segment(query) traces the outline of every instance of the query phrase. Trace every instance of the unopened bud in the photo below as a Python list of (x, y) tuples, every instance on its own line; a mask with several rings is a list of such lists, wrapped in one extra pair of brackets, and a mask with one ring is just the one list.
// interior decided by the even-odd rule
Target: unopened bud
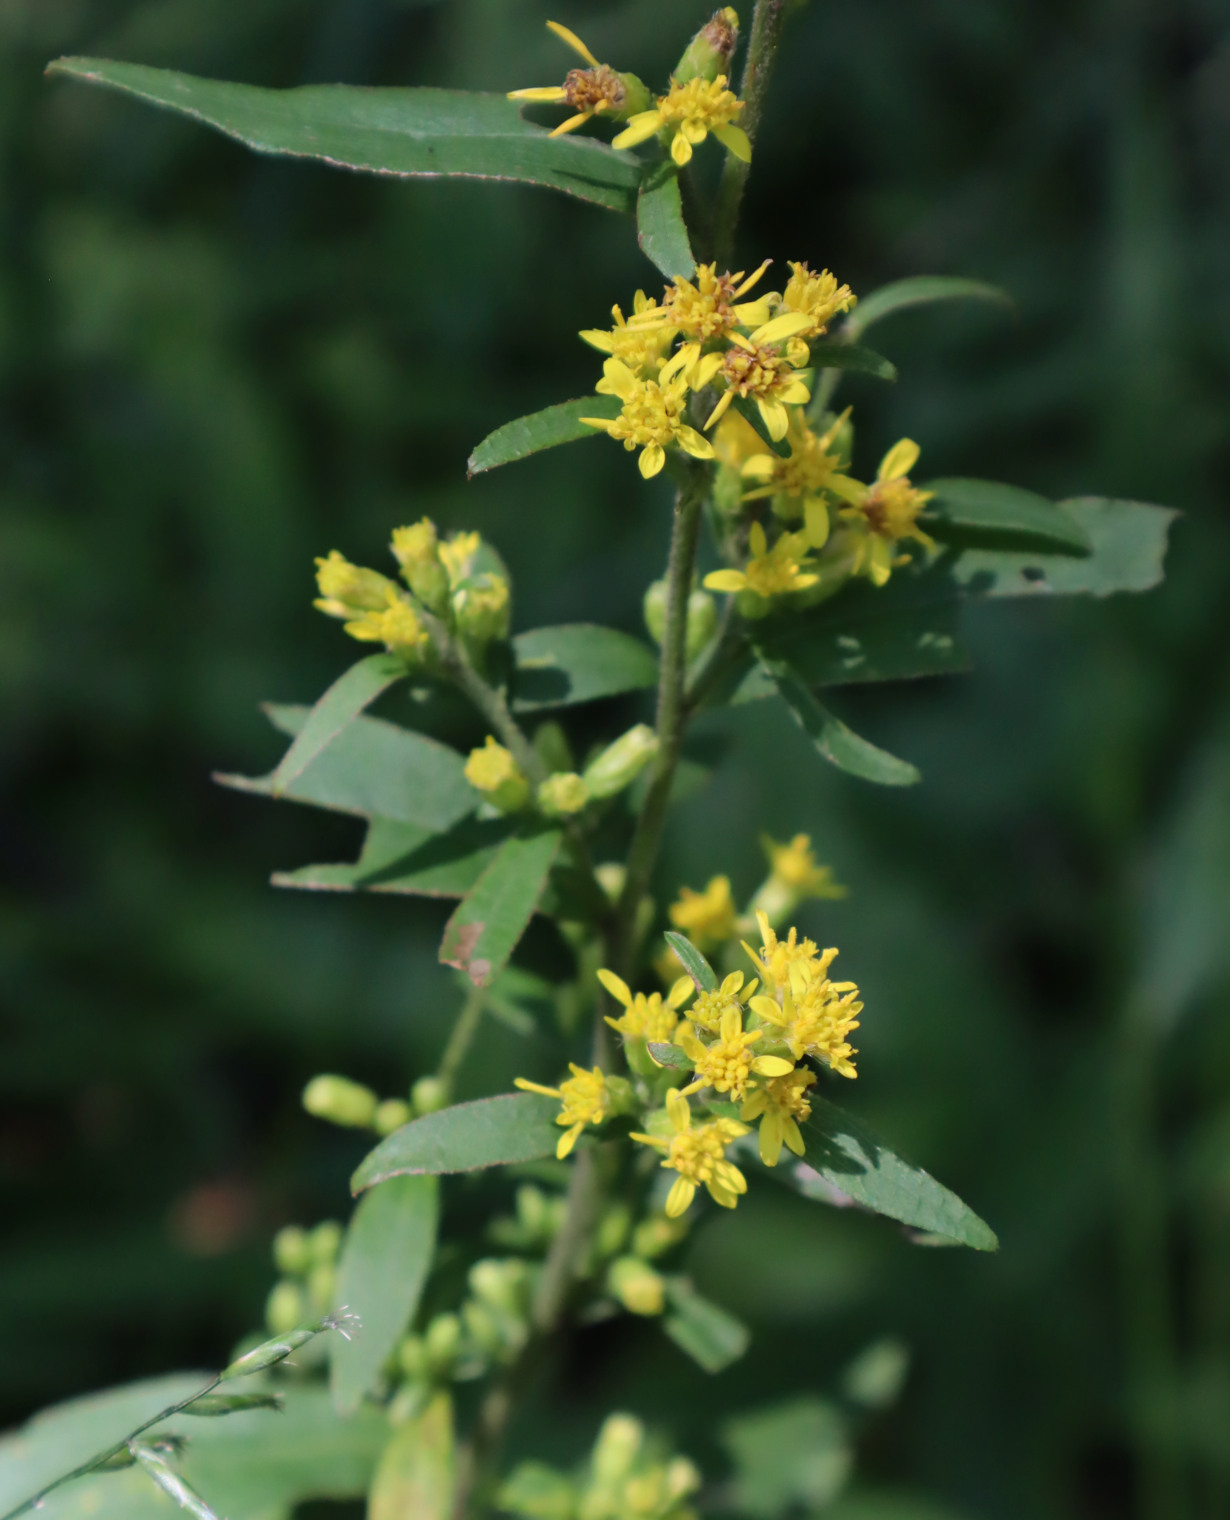
[(581, 811), (589, 801), (589, 790), (583, 778), (574, 772), (556, 772), (539, 785), (536, 797), (538, 808), (545, 816), (554, 818), (571, 816)]
[(286, 1333), (302, 1323), (307, 1316), (304, 1297), (297, 1283), (284, 1279), (273, 1286), (266, 1302), (265, 1321), (268, 1329), (276, 1335)]
[(340, 1249), (343, 1236), (343, 1227), (335, 1220), (326, 1220), (319, 1223), (312, 1231), (309, 1238), (312, 1257), (314, 1265), (332, 1265), (336, 1260)]
[(687, 1226), (682, 1218), (672, 1219), (663, 1214), (650, 1216), (637, 1225), (633, 1235), (633, 1250), (637, 1255), (647, 1259), (652, 1259), (664, 1253), (679, 1243), (687, 1235)]
[(611, 1292), (629, 1312), (643, 1316), (655, 1316), (662, 1313), (665, 1305), (664, 1281), (660, 1274), (637, 1256), (622, 1256), (613, 1262), (608, 1272), (608, 1286)]
[(406, 1101), (399, 1099), (388, 1099), (378, 1105), (372, 1125), (378, 1135), (387, 1136), (407, 1123), (412, 1117), (412, 1110)]
[(487, 1258), (474, 1263), (469, 1272), (469, 1281), (472, 1292), (479, 1301), (499, 1311), (516, 1316), (523, 1312), (525, 1295), (526, 1277), (525, 1263), (518, 1258), (502, 1259)]
[(481, 649), (493, 640), (507, 638), (510, 626), (510, 595), (508, 583), (503, 577), (495, 574), (485, 574), (455, 592), (452, 601), (458, 632), (470, 647)]
[(461, 1338), (461, 1322), (456, 1314), (444, 1313), (435, 1316), (428, 1325), (425, 1336), (425, 1347), (430, 1370), (437, 1375), (446, 1375), (450, 1371), (460, 1348)]
[(431, 1375), (432, 1371), (431, 1361), (427, 1345), (421, 1336), (407, 1335), (398, 1348), (397, 1356), (398, 1364), (407, 1378), (416, 1382), (426, 1381)]
[(415, 596), (432, 612), (441, 615), (447, 610), (449, 594), (448, 574), (440, 558), (436, 528), (430, 519), (425, 518), (419, 523), (394, 530), (391, 545), (392, 551), (399, 564), (403, 578)]
[(659, 744), (656, 734), (648, 725), (640, 724), (629, 730), (597, 756), (584, 771), (584, 780), (592, 797), (600, 799), (614, 795), (630, 784), (658, 752)]
[(273, 1260), (279, 1271), (288, 1276), (302, 1276), (308, 1271), (312, 1262), (311, 1250), (307, 1232), (297, 1225), (288, 1225), (278, 1232), (273, 1241)]
[(594, 874), (607, 897), (614, 903), (621, 895), (626, 877), (626, 867), (620, 862), (606, 862), (596, 867)]
[(312, 1079), (304, 1090), (302, 1097), (303, 1107), (312, 1115), (342, 1127), (371, 1128), (379, 1101), (369, 1088), (341, 1076), (324, 1073)]
[(336, 549), (325, 558), (317, 558), (317, 583), (321, 598), (315, 603), (318, 609), (333, 617), (352, 617), (357, 613), (382, 611), (388, 604), (388, 591), (394, 587), (389, 578), (375, 571), (352, 564)]
[(449, 1085), (446, 1080), (433, 1076), (426, 1076), (415, 1081), (411, 1093), (411, 1100), (415, 1114), (422, 1116), (439, 1111), (448, 1106), (450, 1099)]
[(497, 1357), (505, 1350), (504, 1341), (497, 1318), (486, 1305), (475, 1300), (469, 1300), (463, 1306), (462, 1312), (466, 1329), (477, 1348), (488, 1356)]
[[(690, 662), (703, 650), (712, 637), (717, 625), (717, 607), (714, 598), (702, 589), (693, 589), (688, 599), (685, 644), (686, 659)], [(652, 583), (645, 594), (643, 608), (646, 626), (652, 638), (660, 647), (665, 636), (667, 592), (667, 584), (663, 579)]]
[(651, 583), (645, 593), (643, 604), (643, 613), (646, 627), (655, 643), (661, 646), (665, 635), (667, 592), (667, 582), (663, 579)]
[(644, 1428), (639, 1420), (627, 1414), (613, 1414), (607, 1418), (600, 1431), (592, 1453), (592, 1469), (595, 1480), (604, 1486), (616, 1482), (630, 1471), (640, 1451), (644, 1438)]
[(603, 1258), (611, 1256), (622, 1247), (628, 1235), (631, 1222), (629, 1210), (626, 1205), (616, 1204), (609, 1208), (602, 1217), (595, 1238), (595, 1248), (599, 1256)]
[(525, 807), (529, 800), (529, 785), (510, 752), (496, 741), (493, 736), (488, 736), (485, 745), (472, 751), (465, 765), (466, 780), (504, 814), (515, 812)]
[(673, 73), (673, 78), (681, 84), (698, 77), (711, 82), (721, 75), (729, 76), (730, 64), (738, 39), (739, 19), (736, 11), (731, 7), (726, 7), (714, 14), (710, 21), (695, 34)]

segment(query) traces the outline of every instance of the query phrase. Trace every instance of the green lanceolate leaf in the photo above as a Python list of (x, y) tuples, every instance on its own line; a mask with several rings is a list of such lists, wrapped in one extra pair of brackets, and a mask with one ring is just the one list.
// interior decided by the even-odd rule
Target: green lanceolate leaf
[(386, 653), (368, 655), (349, 668), (321, 697), (312, 708), (295, 740), (268, 781), (270, 795), (281, 796), (320, 753), (367, 707), (390, 686), (408, 674), (406, 664), (399, 656)]
[(962, 478), (946, 478), (927, 482), (922, 488), (934, 494), (925, 510), (924, 525), (937, 536), (946, 536), (947, 530), (954, 529), (983, 536), (1033, 541), (1041, 545), (1086, 555), (1093, 549), (1088, 532), (1072, 515), (1036, 493), (996, 482)]
[(355, 1194), (395, 1177), (418, 1174), (451, 1174), (554, 1157), (561, 1130), (553, 1123), (560, 1106), (555, 1099), (532, 1093), (516, 1093), (459, 1104), (414, 1120), (384, 1139), (365, 1159), (350, 1180)]
[(807, 1514), (828, 1506), (846, 1484), (854, 1461), (847, 1420), (835, 1405), (808, 1395), (728, 1420), (722, 1428), (721, 1441), (730, 1453), (735, 1473), (733, 1499), (739, 1513), (760, 1520), (773, 1520), (799, 1507)]
[(789, 457), (790, 446), (785, 437), (776, 440), (772, 438), (756, 403), (751, 399), (736, 395), (732, 403), (732, 408), (750, 425), (769, 451), (783, 458)]
[(1056, 504), (1088, 537), (1092, 550), (1086, 557), (1021, 550), (963, 549), (941, 568), (961, 595), (995, 597), (1086, 594), (1101, 597), (1121, 592), (1145, 592), (1161, 582), (1170, 524), (1178, 514), (1172, 510), (1137, 502), (1087, 497), (1066, 500)]
[(640, 171), (637, 161), (590, 139), (555, 136), (523, 119), (518, 106), (503, 96), (434, 89), (364, 88), (329, 85), (276, 90), (214, 80), (112, 60), (70, 57), (54, 61), (48, 71), (112, 88), (195, 119), (260, 152), (316, 159), (337, 167), (390, 176), (413, 177), (453, 176), (526, 182), (559, 190), (609, 209), (632, 213)]
[(843, 332), (855, 340), (874, 323), (895, 312), (918, 305), (954, 299), (971, 299), (1008, 307), (1014, 304), (1011, 297), (1003, 290), (985, 282), (957, 277), (933, 276), (919, 276), (891, 283), (862, 298), (843, 323)]
[(452, 1405), (447, 1392), (439, 1392), (422, 1413), (398, 1425), (380, 1460), (368, 1500), (368, 1520), (450, 1520), (454, 1506), (455, 1468)]
[(637, 234), (640, 248), (668, 280), (676, 276), (691, 277), (696, 268), (684, 219), (678, 172), (671, 159), (664, 159), (645, 173), (639, 188), (637, 202)]
[(699, 991), (715, 991), (718, 986), (718, 978), (706, 959), (687, 937), (676, 931), (666, 931), (665, 938)]
[(910, 1226), (985, 1252), (999, 1249), (996, 1235), (963, 1201), (927, 1173), (902, 1159), (880, 1140), (867, 1125), (825, 1099), (812, 1099), (812, 1116), (802, 1125), (807, 1154), (801, 1162), (784, 1158), (772, 1172), (784, 1182), (817, 1201), (834, 1203), (830, 1188), (870, 1210)]
[[(353, 1419), (339, 1420), (324, 1389), (291, 1384), (282, 1390), (282, 1412), (260, 1410), (193, 1422), (180, 1415), (148, 1432), (150, 1441), (167, 1432), (191, 1435), (175, 1465), (193, 1489), (225, 1520), (287, 1520), (294, 1506), (310, 1498), (353, 1499), (364, 1495), (389, 1432), (386, 1417), (373, 1406), (364, 1406)], [(183, 1398), (207, 1380), (202, 1373), (142, 1383), (77, 1400), (44, 1412), (0, 1444), (0, 1512), (6, 1512), (47, 1482), (113, 1444), (160, 1409)], [(38, 1512), (39, 1520), (165, 1520), (176, 1513), (143, 1472), (132, 1469), (95, 1474), (69, 1484), (48, 1497)]]
[(420, 827), (377, 817), (371, 822), (359, 860), (352, 864), (313, 864), (291, 872), (275, 873), (271, 880), (275, 886), (324, 891), (368, 891), (434, 897), (464, 897), (493, 862), (514, 826), (507, 820), (464, 820), (446, 833), (436, 835)]
[(505, 424), (490, 434), (474, 449), (467, 462), (467, 472), (470, 477), (499, 466), (525, 458), (537, 452), (582, 439), (600, 436), (603, 430), (581, 423), (581, 417), (615, 418), (622, 405), (616, 396), (595, 395), (561, 403)]
[(540, 628), (518, 635), (512, 642), (515, 669), (511, 694), (514, 711), (525, 712), (570, 705), (655, 686), (658, 678), (658, 657), (643, 641), (617, 630), (596, 625), (574, 624)]
[(750, 1343), (750, 1333), (745, 1325), (727, 1311), (698, 1294), (686, 1278), (675, 1278), (667, 1280), (667, 1295), (670, 1308), (663, 1321), (663, 1328), (672, 1341), (708, 1373), (715, 1374), (722, 1371), (744, 1355)]
[(798, 674), (785, 661), (764, 657), (763, 662), (796, 721), (812, 741), (815, 748), (825, 759), (848, 773), (878, 784), (898, 786), (915, 784), (922, 778), (914, 766), (895, 757), (859, 737), (818, 701)]
[[(323, 746), (276, 795), (326, 809), (372, 818), (379, 817), (410, 825), (433, 834), (444, 833), (474, 810), (477, 798), (465, 778), (463, 756), (442, 744), (383, 720), (359, 716)], [(214, 778), (225, 786), (262, 795), (273, 795), (276, 772), (257, 778), (219, 774)], [(300, 720), (297, 732), (301, 734), (308, 718), (307, 708), (276, 708), (270, 715), (279, 727)]]
[(540, 901), (563, 834), (559, 829), (546, 828), (509, 838), (456, 909), (445, 929), (439, 953), (440, 962), (465, 972), (476, 986), (487, 987), (510, 957)]
[(896, 367), (887, 359), (873, 350), (856, 344), (832, 340), (816, 340), (809, 345), (811, 365), (818, 369), (835, 369), (864, 374), (890, 382), (896, 381), (898, 374)]
[(340, 1259), (336, 1301), (359, 1316), (360, 1327), (348, 1340), (339, 1334), (330, 1338), (330, 1383), (335, 1407), (341, 1415), (352, 1414), (380, 1377), (382, 1367), (414, 1317), (434, 1255), (438, 1222), (438, 1180), (432, 1175), (396, 1177), (367, 1193), (360, 1201), (349, 1224)]

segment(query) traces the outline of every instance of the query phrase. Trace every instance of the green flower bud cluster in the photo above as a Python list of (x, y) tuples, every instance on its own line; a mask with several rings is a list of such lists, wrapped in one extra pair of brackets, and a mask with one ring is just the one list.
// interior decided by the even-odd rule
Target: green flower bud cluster
[[(686, 658), (690, 664), (709, 643), (717, 629), (717, 608), (715, 599), (703, 589), (693, 588), (688, 599), (685, 645)], [(645, 595), (643, 609), (646, 627), (654, 641), (661, 647), (665, 634), (667, 584), (664, 579), (652, 582)]]
[(545, 1252), (563, 1224), (567, 1211), (564, 1197), (551, 1195), (532, 1184), (522, 1184), (517, 1190), (514, 1202), (515, 1216), (494, 1219), (487, 1232), (493, 1242), (501, 1247), (530, 1253)]
[(668, 1520), (693, 1520), (687, 1501), (701, 1486), (701, 1474), (690, 1460), (655, 1449), (640, 1421), (629, 1415), (616, 1412), (605, 1420), (586, 1466), (577, 1475), (567, 1475), (539, 1462), (524, 1463), (518, 1466), (497, 1495), (500, 1510), (532, 1520)]
[(471, 1267), (468, 1276), (469, 1293), (457, 1312), (437, 1313), (420, 1333), (407, 1334), (397, 1347), (392, 1370), (405, 1380), (394, 1401), (399, 1417), (423, 1407), (434, 1389), (452, 1381), (463, 1381), (482, 1376), (493, 1367), (512, 1362), (529, 1339), (529, 1309), (535, 1270), (520, 1257), (479, 1259)]
[(265, 1313), (266, 1325), (274, 1335), (283, 1335), (328, 1311), (332, 1306), (336, 1288), (336, 1266), (343, 1235), (343, 1228), (336, 1220), (325, 1220), (309, 1231), (295, 1224), (284, 1227), (274, 1238), (273, 1255), (280, 1277), (268, 1296)]
[(383, 1137), (404, 1125), (419, 1112), (432, 1111), (396, 1098), (380, 1100), (372, 1090), (343, 1076), (332, 1074), (319, 1074), (308, 1083), (302, 1095), (303, 1108), (313, 1116), (342, 1127), (368, 1129)]
[(588, 765), (583, 774), (583, 780), (592, 798), (601, 799), (613, 796), (631, 784), (655, 756), (659, 747), (659, 741), (652, 727), (639, 723), (600, 752)]

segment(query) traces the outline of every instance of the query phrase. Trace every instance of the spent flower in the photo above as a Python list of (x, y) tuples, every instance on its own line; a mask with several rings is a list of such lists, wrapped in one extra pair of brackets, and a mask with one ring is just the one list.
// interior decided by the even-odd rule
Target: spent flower
[(839, 514), (854, 531), (856, 551), (855, 572), (865, 574), (879, 587), (887, 583), (893, 568), (907, 562), (907, 556), (896, 554), (897, 545), (906, 539), (917, 541), (930, 551), (936, 544), (918, 525), (917, 518), (934, 493), (917, 490), (908, 477), (920, 454), (919, 446), (911, 439), (902, 439), (883, 456), (875, 481), (869, 486), (846, 476), (833, 476), (829, 488), (847, 503)]
[(570, 70), (561, 86), (529, 87), (508, 92), (509, 99), (531, 102), (568, 105), (575, 113), (550, 132), (552, 138), (574, 131), (596, 116), (604, 115), (616, 120), (626, 120), (631, 114), (646, 109), (651, 98), (649, 91), (636, 75), (617, 71), (599, 60), (574, 32), (557, 22), (548, 21), (546, 25), (590, 67)]

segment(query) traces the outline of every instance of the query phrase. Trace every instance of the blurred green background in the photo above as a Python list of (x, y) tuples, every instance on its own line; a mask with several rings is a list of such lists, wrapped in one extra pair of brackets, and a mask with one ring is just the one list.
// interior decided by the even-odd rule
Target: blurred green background
[[(896, 318), (877, 338), (904, 376), (892, 394), (852, 381), (864, 470), (903, 432), (921, 441), (924, 471), (1005, 478), (1050, 495), (1117, 494), (1181, 507), (1164, 589), (1108, 604), (999, 605), (970, 620), (977, 672), (949, 682), (849, 694), (840, 707), (858, 729), (922, 766), (924, 785), (900, 796), (818, 769), (786, 717), (761, 705), (707, 720), (698, 739), (718, 769), (675, 820), (660, 890), (728, 871), (743, 894), (760, 879), (759, 831), (809, 831), (852, 895), (807, 914), (867, 997), (855, 1107), (969, 1200), (1001, 1233), (999, 1257), (914, 1249), (889, 1227), (765, 1191), (696, 1232), (690, 1264), (703, 1288), (755, 1325), (753, 1354), (711, 1382), (648, 1328), (586, 1334), (566, 1369), (567, 1411), (529, 1412), (515, 1434), (519, 1454), (575, 1459), (612, 1402), (670, 1426), (681, 1445), (717, 1473), (716, 1418), (788, 1391), (830, 1387), (848, 1356), (881, 1331), (902, 1336), (915, 1356), (905, 1396), (859, 1452), (867, 1482), (929, 1496), (918, 1517), (1230, 1516), (1230, 689), (1227, 685), (1230, 423), (1230, 14), (1223, 0), (810, 0), (795, 19), (756, 156), (738, 262), (805, 257), (862, 290), (907, 273), (967, 274), (1007, 286), (1017, 318), (944, 307)], [(599, 55), (661, 80), (705, 10), (682, 0), (443, 0), (0, 0), (0, 656), (4, 1009), (0, 1407), (7, 1423), (70, 1393), (188, 1364), (212, 1365), (260, 1318), (275, 1227), (346, 1212), (345, 1178), (362, 1145), (303, 1116), (297, 1094), (313, 1072), (340, 1069), (387, 1090), (431, 1067), (457, 998), (434, 953), (445, 912), (409, 902), (275, 893), (270, 871), (352, 853), (361, 826), (217, 789), (211, 770), (265, 771), (280, 748), (257, 703), (312, 700), (353, 654), (312, 609), (312, 557), (331, 548), (381, 566), (389, 527), (425, 514), (490, 535), (514, 573), (517, 626), (585, 618), (637, 629), (640, 597), (666, 546), (666, 489), (643, 490), (630, 456), (583, 444), (466, 484), (465, 455), (494, 424), (591, 387), (597, 366), (574, 335), (656, 276), (615, 217), (523, 187), (367, 180), (312, 165), (272, 161), (124, 99), (40, 76), (51, 56), (87, 52), (273, 85), (331, 81), (502, 89), (557, 80), (569, 62), (542, 22), (574, 26)], [(550, 1058), (499, 1029), (466, 1081), (478, 1093)]]

